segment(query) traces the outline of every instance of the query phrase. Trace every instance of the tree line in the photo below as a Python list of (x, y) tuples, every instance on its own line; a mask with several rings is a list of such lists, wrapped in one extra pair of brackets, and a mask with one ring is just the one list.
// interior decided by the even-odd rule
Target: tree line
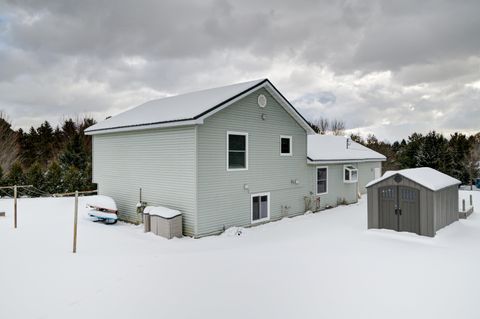
[(92, 189), (96, 186), (91, 183), (91, 137), (84, 134), (85, 129), (94, 124), (95, 120), (91, 118), (77, 119), (68, 118), (54, 128), (47, 120), (36, 128), (32, 126), (29, 130), (25, 131), (21, 129), (14, 130), (4, 113), (0, 115), (0, 185), (4, 186), (32, 184), (37, 190), (37, 194), (46, 193), (50, 194)]
[[(408, 138), (393, 142), (381, 141), (374, 135), (370, 135), (364, 138), (358, 134), (351, 134), (350, 138), (355, 141), (370, 148), (371, 149), (385, 155), (387, 159), (382, 166), (384, 171), (420, 167), (430, 167), (456, 178), (466, 184), (470, 183), (476, 178), (480, 177), (480, 133), (468, 136), (457, 132), (447, 137), (435, 131), (432, 131), (424, 135), (419, 133), (412, 133)], [(321, 117), (309, 123), (318, 134), (345, 135), (346, 126), (344, 121), (335, 119), (331, 120)]]
[(384, 171), (420, 167), (430, 167), (456, 178), (466, 185), (479, 177), (480, 149), (480, 133), (468, 136), (457, 132), (447, 137), (435, 131), (431, 131), (426, 134), (414, 133), (407, 138), (391, 143), (384, 141), (380, 141), (373, 135), (369, 135), (365, 140), (359, 134), (351, 134), (351, 139), (372, 149), (388, 157), (383, 166)]

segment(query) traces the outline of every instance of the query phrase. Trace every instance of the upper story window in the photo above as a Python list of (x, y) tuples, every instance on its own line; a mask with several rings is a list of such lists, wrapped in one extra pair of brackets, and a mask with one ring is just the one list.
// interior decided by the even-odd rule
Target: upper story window
[(358, 169), (351, 165), (345, 165), (344, 168), (344, 182), (347, 183), (353, 183), (358, 181)]
[(238, 132), (227, 132), (227, 170), (248, 170), (248, 133)]
[(291, 156), (292, 154), (292, 137), (290, 136), (280, 136), (280, 155), (285, 156)]
[(326, 194), (328, 191), (328, 168), (326, 167), (317, 167), (317, 195), (322, 194)]

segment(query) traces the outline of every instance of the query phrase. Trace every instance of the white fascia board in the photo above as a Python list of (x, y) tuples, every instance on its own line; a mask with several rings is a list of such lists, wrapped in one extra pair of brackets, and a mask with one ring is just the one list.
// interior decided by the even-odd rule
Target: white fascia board
[(387, 160), (385, 159), (348, 159), (328, 160), (313, 160), (307, 159), (307, 164), (317, 165), (318, 164), (345, 164), (356, 163), (375, 162), (382, 162)]
[(162, 128), (193, 125), (203, 124), (203, 120), (199, 119), (194, 120), (177, 121), (171, 122), (161, 123), (150, 125), (146, 124), (142, 125), (115, 128), (100, 130), (89, 131), (85, 131), (85, 135), (96, 135), (112, 133), (123, 132), (135, 131)]
[(304, 119), (294, 110), (293, 110), (288, 101), (285, 100), (285, 98), (278, 94), (278, 92), (272, 86), (268, 81), (264, 85), (267, 90), (288, 113), (304, 128), (308, 135), (312, 135), (316, 133), (311, 126), (306, 123)]

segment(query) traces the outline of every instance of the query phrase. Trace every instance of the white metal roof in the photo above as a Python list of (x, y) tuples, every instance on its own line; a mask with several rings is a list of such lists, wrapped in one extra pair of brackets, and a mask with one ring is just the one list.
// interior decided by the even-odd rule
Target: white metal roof
[(265, 87), (280, 104), (312, 135), (313, 131), (307, 122), (271, 83), (268, 79), (260, 79), (226, 86), (193, 92), (184, 94), (150, 101), (93, 125), (86, 130), (86, 134), (94, 134), (136, 130), (141, 129), (181, 125), (202, 124), (204, 118), (218, 111), (257, 89)]
[[(313, 135), (309, 135), (307, 140), (308, 150), (308, 159), (310, 163), (331, 163), (373, 161), (385, 161), (386, 157), (383, 155), (349, 139), (343, 136), (324, 135), (317, 134)], [(347, 146), (347, 139), (348, 141), (348, 149)]]
[(367, 184), (366, 187), (369, 187), (382, 181), (396, 174), (401, 175), (433, 191), (439, 190), (449, 186), (458, 185), (462, 183), (460, 181), (448, 175), (434, 169), (427, 167), (421, 167), (419, 168), (414, 168), (406, 169), (395, 171), (389, 171), (385, 172), (381, 178), (374, 180)]

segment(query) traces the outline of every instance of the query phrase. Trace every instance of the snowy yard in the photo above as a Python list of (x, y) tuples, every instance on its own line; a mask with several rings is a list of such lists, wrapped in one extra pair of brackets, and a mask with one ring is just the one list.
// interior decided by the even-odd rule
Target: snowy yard
[[(7, 211), (7, 217), (0, 217), (0, 318), (261, 318), (480, 318), (480, 215), (476, 213), (438, 232), (434, 239), (411, 234), (382, 230), (366, 230), (366, 197), (360, 203), (281, 221), (245, 230), (242, 236), (215, 236), (196, 240), (188, 238), (168, 240), (142, 233), (142, 227), (121, 223), (109, 226), (89, 221), (84, 208), (87, 198), (82, 198), (77, 255), (71, 253), (72, 240), (73, 198), (45, 199), (20, 199), (18, 229), (13, 229), (12, 200), (0, 200), (0, 211)], [(473, 192), (476, 211), (480, 209), (480, 192)], [(462, 192), (462, 198), (471, 192)]]

